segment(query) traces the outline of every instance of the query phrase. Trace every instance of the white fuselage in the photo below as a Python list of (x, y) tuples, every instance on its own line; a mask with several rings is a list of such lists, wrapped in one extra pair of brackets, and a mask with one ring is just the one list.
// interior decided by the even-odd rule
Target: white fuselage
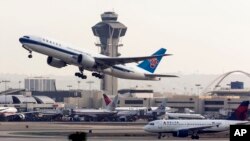
[[(227, 120), (226, 120), (157, 120), (150, 122), (145, 126), (144, 125), (144, 130), (148, 132), (157, 133), (171, 133), (176, 132), (180, 130), (186, 130), (194, 128), (197, 128), (208, 127), (198, 131), (201, 132), (220, 132), (229, 130), (230, 125), (241, 124), (247, 123), (248, 121)], [(210, 125), (212, 127), (209, 127)]]
[(14, 107), (0, 107), (0, 116), (2, 116), (6, 117), (11, 115), (15, 115), (17, 113), (17, 109)]
[(115, 65), (111, 67), (105, 69), (101, 69), (101, 66), (98, 66), (98, 64), (94, 66), (89, 66), (82, 64), (77, 63), (77, 58), (80, 54), (81, 55), (86, 58), (90, 58), (93, 59), (96, 57), (108, 57), (100, 54), (90, 54), (86, 52), (79, 51), (68, 47), (69, 46), (63, 45), (54, 41), (48, 40), (47, 39), (33, 36), (29, 36), (29, 38), (22, 38), (21, 37), (20, 42), (22, 42), (24, 48), (30, 51), (34, 51), (51, 57), (56, 58), (65, 62), (66, 64), (73, 65), (80, 67), (82, 67), (86, 70), (90, 71), (99, 72), (110, 75), (120, 78), (128, 79), (145, 80), (160, 80), (160, 78), (158, 77), (147, 77), (146, 78), (145, 73), (149, 74), (150, 73), (136, 66), (119, 65)]
[(205, 117), (199, 114), (195, 114), (185, 113), (172, 113), (166, 112), (166, 114), (165, 114), (168, 118), (175, 119), (205, 119)]
[(73, 114), (78, 115), (87, 116), (91, 116), (106, 115), (111, 115), (116, 113), (116, 111), (112, 111), (104, 109), (75, 109), (71, 112), (73, 112)]
[[(150, 110), (155, 110), (159, 107), (149, 107), (151, 108), (145, 107), (116, 107), (115, 110), (118, 111), (134, 111), (145, 110), (152, 109)], [(172, 109), (170, 107), (166, 107), (166, 112), (170, 111)]]

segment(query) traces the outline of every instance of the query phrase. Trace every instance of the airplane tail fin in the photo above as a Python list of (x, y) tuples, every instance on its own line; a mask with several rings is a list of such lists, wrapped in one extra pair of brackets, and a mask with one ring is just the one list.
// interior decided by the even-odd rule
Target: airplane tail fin
[(107, 106), (111, 103), (111, 99), (105, 94), (103, 94), (104, 102), (105, 100), (105, 105)]
[(161, 113), (165, 113), (166, 111), (166, 99), (164, 99), (161, 104), (157, 107), (157, 110), (156, 108), (154, 112)]
[[(161, 60), (163, 56), (161, 56), (154, 58), (145, 60), (143, 61), (139, 64), (137, 66), (149, 72), (154, 73), (154, 72)], [(159, 49), (158, 51), (153, 54), (154, 55), (162, 55), (166, 53), (164, 52), (168, 51), (164, 48)]]
[(247, 113), (248, 111), (249, 101), (245, 101), (241, 102), (241, 103), (238, 108), (234, 111), (228, 119), (229, 120), (245, 120), (249, 117), (247, 117), (248, 114)]
[(112, 101), (113, 102), (111, 102), (107, 105), (106, 109), (110, 111), (114, 111), (117, 105), (118, 101), (118, 95), (116, 95)]

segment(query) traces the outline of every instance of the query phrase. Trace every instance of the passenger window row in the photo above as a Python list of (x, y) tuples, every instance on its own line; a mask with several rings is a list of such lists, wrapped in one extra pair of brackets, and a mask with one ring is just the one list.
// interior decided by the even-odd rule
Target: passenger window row
[(47, 39), (43, 39), (45, 38), (41, 39), (45, 42), (59, 46), (61, 46), (61, 44), (51, 41)]

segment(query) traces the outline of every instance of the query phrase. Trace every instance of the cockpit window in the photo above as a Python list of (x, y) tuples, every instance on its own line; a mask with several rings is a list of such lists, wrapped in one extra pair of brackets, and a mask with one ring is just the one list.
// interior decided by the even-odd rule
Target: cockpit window
[(26, 38), (31, 38), (28, 36), (23, 36)]
[(154, 123), (149, 123), (149, 125), (154, 125)]

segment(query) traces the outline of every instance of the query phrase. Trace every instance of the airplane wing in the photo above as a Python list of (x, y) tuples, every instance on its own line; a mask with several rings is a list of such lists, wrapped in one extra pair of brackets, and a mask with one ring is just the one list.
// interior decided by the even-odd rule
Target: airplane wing
[(145, 74), (146, 77), (153, 77), (151, 78), (158, 77), (179, 77), (175, 75), (171, 75), (161, 74)]
[(173, 54), (163, 54), (161, 55), (146, 56), (140, 57), (95, 57), (95, 61), (99, 64), (103, 66), (105, 69), (105, 67), (107, 68), (115, 65), (122, 64), (137, 62), (148, 59), (150, 59), (163, 56), (169, 56)]

